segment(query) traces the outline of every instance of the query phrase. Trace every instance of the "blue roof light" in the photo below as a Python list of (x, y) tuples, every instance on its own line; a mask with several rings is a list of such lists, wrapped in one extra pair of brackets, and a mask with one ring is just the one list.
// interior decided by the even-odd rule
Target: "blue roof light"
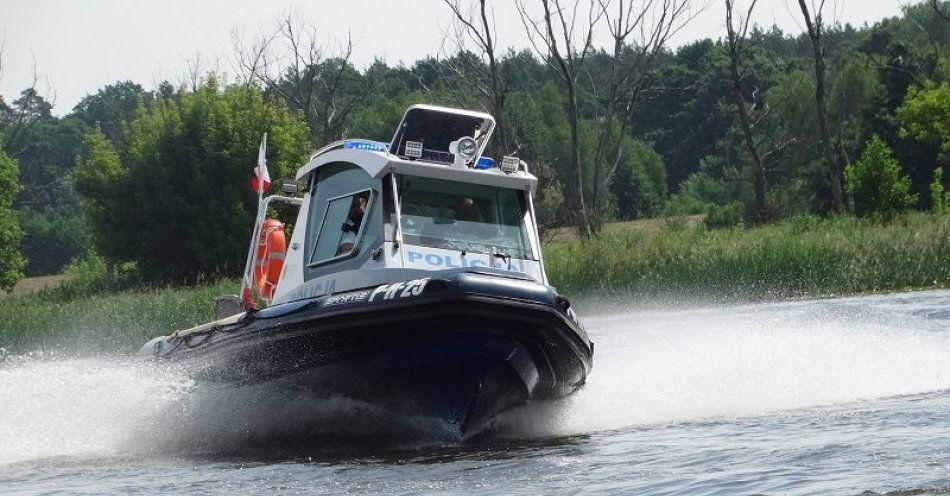
[(476, 169), (483, 170), (492, 168), (494, 165), (494, 161), (492, 158), (483, 156), (479, 158), (474, 167)]
[(351, 140), (346, 142), (345, 147), (347, 149), (352, 149), (364, 151), (371, 151), (388, 153), (390, 144), (373, 141), (363, 140)]

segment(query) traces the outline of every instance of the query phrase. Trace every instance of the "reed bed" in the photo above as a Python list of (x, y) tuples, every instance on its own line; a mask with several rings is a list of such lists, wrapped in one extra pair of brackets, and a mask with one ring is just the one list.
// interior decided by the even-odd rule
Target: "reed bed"
[(665, 230), (653, 233), (631, 231), (611, 234), (579, 242), (550, 244), (545, 250), (546, 264), (551, 281), (562, 293), (611, 301), (633, 298), (669, 300), (698, 299), (715, 302), (828, 296), (950, 286), (950, 216), (916, 213), (910, 213), (886, 222), (843, 216), (825, 220), (814, 217), (797, 217), (778, 223), (755, 228), (710, 229), (673, 223)]
[(112, 293), (106, 292), (74, 297), (64, 297), (55, 291), (41, 291), (27, 295), (0, 298), (0, 349), (0, 363), (3, 353), (16, 354), (33, 351), (64, 353), (71, 356), (104, 353), (133, 353), (150, 338), (212, 320), (214, 316), (214, 298), (222, 294), (237, 293), (239, 285), (235, 280), (226, 280), (215, 283), (190, 287), (129, 290)]

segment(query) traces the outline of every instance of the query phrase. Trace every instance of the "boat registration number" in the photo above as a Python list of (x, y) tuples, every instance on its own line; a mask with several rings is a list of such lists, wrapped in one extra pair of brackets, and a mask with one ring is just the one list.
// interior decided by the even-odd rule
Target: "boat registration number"
[(368, 302), (372, 302), (379, 297), (383, 300), (390, 300), (417, 296), (421, 294), (424, 290), (429, 278), (419, 279), (382, 285), (378, 287), (369, 295)]

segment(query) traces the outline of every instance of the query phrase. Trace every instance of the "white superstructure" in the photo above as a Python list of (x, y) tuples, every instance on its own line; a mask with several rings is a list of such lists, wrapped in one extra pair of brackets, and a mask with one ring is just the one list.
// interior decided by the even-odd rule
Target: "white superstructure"
[(272, 303), (283, 303), (361, 287), (379, 280), (379, 269), (401, 273), (402, 279), (414, 272), (482, 267), (521, 272), (547, 285), (532, 199), (538, 181), (516, 157), (506, 157), (498, 163), (482, 155), (495, 124), (489, 114), (422, 105), (408, 108), (390, 144), (358, 139), (339, 141), (321, 149), (297, 172), (297, 181), (306, 187)]

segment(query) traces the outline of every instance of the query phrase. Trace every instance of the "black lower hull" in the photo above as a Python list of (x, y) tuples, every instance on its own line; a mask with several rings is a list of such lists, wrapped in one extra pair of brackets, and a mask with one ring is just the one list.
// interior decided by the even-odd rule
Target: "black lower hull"
[(535, 394), (538, 381), (538, 372), (524, 347), (512, 340), (473, 334), (458, 334), (449, 338), (354, 355), (329, 363), (296, 363), (266, 381), (272, 390), (284, 390), (289, 394), (302, 394), (319, 397), (341, 396), (361, 401), (392, 414), (408, 418), (420, 417), (440, 420), (466, 434), (478, 431), (499, 412), (527, 402)]
[(315, 397), (342, 396), (359, 400), (399, 415), (435, 418), (455, 427), (462, 436), (479, 431), (500, 412), (525, 403), (568, 395), (583, 384), (589, 369), (592, 350), (581, 327), (554, 301), (535, 301), (494, 296), (457, 284), (415, 299), (373, 305), (334, 306), (315, 304), (272, 317), (245, 320), (213, 331), (171, 339), (161, 338), (143, 348), (143, 352), (187, 364), (199, 380), (236, 385), (265, 385), (273, 390), (285, 390), (289, 396), (299, 391)]

